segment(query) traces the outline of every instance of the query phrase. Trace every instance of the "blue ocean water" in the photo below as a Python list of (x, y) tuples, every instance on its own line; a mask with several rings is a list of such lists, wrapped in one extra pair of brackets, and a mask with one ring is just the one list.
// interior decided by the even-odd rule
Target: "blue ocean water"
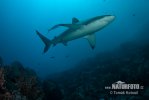
[[(115, 49), (123, 43), (132, 40), (138, 36), (140, 32), (149, 21), (149, 0), (0, 0), (0, 56), (4, 59), (5, 64), (9, 64), (15, 60), (20, 61), (23, 65), (31, 68), (35, 70), (39, 75), (44, 76), (57, 72), (60, 72), (69, 69), (76, 66), (80, 62), (90, 57), (94, 57), (97, 53), (102, 52), (109, 51)], [(41, 53), (43, 52), (44, 45), (37, 35), (35, 30), (39, 30), (42, 34), (51, 39), (58, 35), (62, 33), (66, 28), (62, 27), (52, 31), (48, 35), (47, 33), (48, 29), (57, 24), (64, 23), (71, 23), (72, 18), (75, 17), (81, 21), (97, 16), (102, 15), (115, 15), (116, 17), (115, 21), (104, 29), (96, 33), (96, 37), (97, 41), (96, 46), (94, 50), (91, 49), (88, 43), (85, 39), (79, 39), (69, 42), (67, 47), (62, 44), (58, 44), (56, 47), (51, 47), (46, 54)]]

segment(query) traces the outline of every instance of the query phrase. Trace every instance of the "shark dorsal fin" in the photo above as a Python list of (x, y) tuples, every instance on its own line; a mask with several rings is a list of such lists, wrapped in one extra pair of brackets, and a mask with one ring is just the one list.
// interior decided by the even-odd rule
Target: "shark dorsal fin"
[(72, 24), (75, 24), (79, 22), (79, 20), (78, 19), (74, 17), (73, 19), (72, 17)]
[(92, 49), (94, 49), (96, 44), (96, 39), (95, 34), (93, 34), (85, 36), (85, 39), (87, 39)]

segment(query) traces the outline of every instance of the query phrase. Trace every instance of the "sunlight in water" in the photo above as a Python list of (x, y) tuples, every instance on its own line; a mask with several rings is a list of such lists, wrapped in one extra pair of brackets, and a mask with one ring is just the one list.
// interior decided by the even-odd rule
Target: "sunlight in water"
[[(33, 0), (31, 1), (35, 1), (33, 2), (43, 7), (47, 6), (51, 6), (52, 7), (53, 6), (59, 8), (63, 8), (61, 7), (68, 8), (72, 8), (73, 7), (78, 8), (85, 5), (90, 5), (94, 3), (92, 0)], [(102, 0), (99, 0), (98, 3), (99, 5), (102, 4)], [(97, 2), (98, 1), (94, 2), (97, 3)], [(64, 9), (67, 10), (69, 9)]]

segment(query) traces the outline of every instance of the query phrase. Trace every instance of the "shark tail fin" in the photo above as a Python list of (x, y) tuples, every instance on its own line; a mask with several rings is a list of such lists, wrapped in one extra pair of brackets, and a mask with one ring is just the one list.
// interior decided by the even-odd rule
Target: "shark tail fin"
[(44, 36), (39, 32), (36, 30), (37, 35), (38, 35), (45, 45), (44, 52), (42, 53), (46, 53), (52, 44), (51, 40), (50, 40)]

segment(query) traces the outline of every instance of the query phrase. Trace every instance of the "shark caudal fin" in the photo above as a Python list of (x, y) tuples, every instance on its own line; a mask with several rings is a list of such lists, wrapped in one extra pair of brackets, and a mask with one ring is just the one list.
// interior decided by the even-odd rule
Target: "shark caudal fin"
[(44, 36), (36, 30), (36, 32), (37, 34), (44, 43), (45, 44), (44, 53), (46, 53), (50, 47), (52, 43), (51, 40), (50, 40)]

